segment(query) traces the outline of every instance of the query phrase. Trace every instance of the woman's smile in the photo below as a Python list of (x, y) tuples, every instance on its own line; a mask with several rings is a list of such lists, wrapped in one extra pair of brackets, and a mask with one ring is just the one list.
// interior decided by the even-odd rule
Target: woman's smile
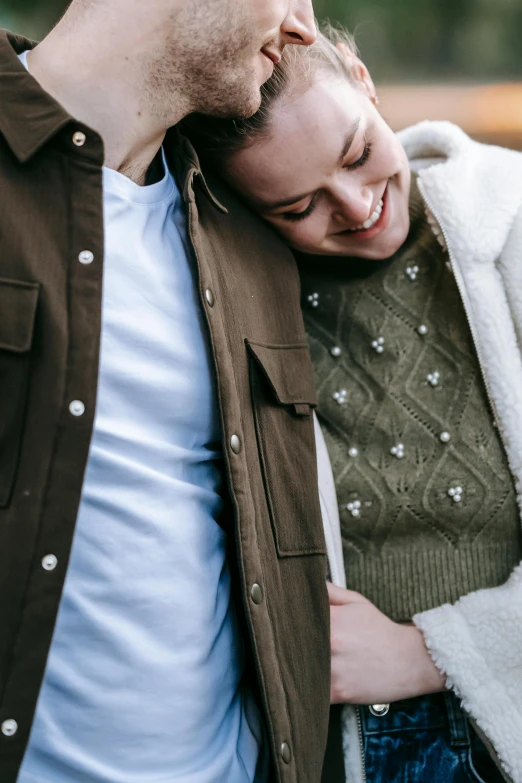
[(368, 219), (361, 225), (353, 229), (349, 228), (336, 233), (339, 235), (348, 235), (351, 240), (358, 240), (367, 241), (373, 239), (388, 227), (389, 223), (389, 214), (388, 185), (382, 197), (378, 202), (374, 211)]

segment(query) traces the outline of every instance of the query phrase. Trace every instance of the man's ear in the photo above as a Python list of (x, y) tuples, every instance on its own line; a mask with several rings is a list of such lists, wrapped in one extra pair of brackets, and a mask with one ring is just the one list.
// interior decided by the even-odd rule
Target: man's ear
[(373, 81), (367, 68), (357, 55), (354, 54), (346, 43), (339, 42), (336, 47), (349, 69), (351, 75), (354, 80), (361, 85), (372, 102), (377, 106), (379, 102), (375, 86)]

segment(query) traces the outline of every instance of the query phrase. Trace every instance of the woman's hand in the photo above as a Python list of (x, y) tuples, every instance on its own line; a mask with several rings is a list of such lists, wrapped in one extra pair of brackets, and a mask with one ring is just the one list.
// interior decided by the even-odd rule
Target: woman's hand
[(413, 625), (404, 625), (393, 622), (381, 612), (369, 601), (358, 593), (340, 588), (328, 583), (331, 617), (331, 638), (332, 670), (331, 703), (377, 704), (390, 702), (445, 690), (445, 679), (436, 667), (427, 651), (421, 631)]

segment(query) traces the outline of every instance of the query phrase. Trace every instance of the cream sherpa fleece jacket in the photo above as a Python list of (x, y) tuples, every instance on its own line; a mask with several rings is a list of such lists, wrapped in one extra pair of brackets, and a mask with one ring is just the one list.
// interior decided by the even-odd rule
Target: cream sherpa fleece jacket
[[(419, 170), (419, 186), (427, 208), (442, 231), (471, 328), (488, 391), (516, 485), (520, 509), (522, 502), (522, 153), (476, 143), (455, 126), (445, 122), (424, 122), (398, 134), (413, 168)], [(470, 593), (453, 605), (445, 605), (414, 616), (414, 622), (424, 634), (430, 654), (497, 755), (508, 778), (515, 783), (522, 783), (522, 564), (504, 586)], [(332, 578), (338, 585), (345, 586), (338, 508), (329, 461), (322, 435), (317, 425), (319, 485)], [(363, 782), (364, 775), (354, 707), (346, 706), (344, 723), (347, 776), (349, 783)]]

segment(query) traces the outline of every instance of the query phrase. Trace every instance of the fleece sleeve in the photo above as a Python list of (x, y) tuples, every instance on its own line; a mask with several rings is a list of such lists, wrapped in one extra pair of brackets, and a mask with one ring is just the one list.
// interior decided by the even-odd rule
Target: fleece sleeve
[(424, 635), (427, 647), (436, 665), (447, 678), (447, 683), (462, 700), (463, 706), (492, 744), (506, 772), (514, 783), (522, 783), (522, 563), (515, 570), (506, 584), (496, 588), (477, 591), (462, 598), (454, 605), (446, 605), (415, 615), (414, 622)]

